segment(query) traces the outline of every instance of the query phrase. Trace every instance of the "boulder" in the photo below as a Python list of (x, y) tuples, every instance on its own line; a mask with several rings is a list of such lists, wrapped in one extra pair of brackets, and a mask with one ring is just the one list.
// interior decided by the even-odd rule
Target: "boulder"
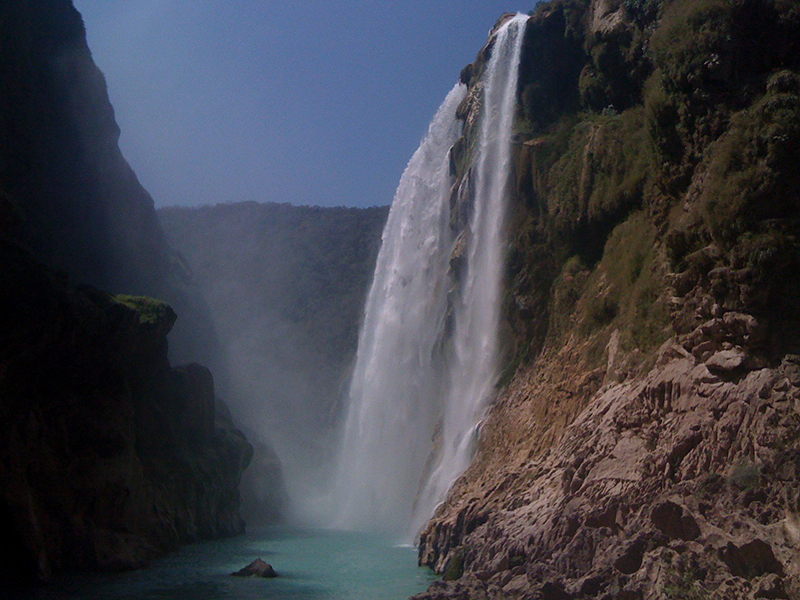
[(278, 576), (272, 566), (268, 563), (264, 562), (261, 558), (257, 558), (247, 566), (240, 570), (232, 574), (232, 576), (239, 577), (250, 577), (273, 578)]
[(746, 361), (746, 355), (739, 350), (733, 349), (716, 352), (710, 357), (706, 363), (707, 368), (712, 372), (717, 373), (731, 373), (738, 370), (744, 366)]

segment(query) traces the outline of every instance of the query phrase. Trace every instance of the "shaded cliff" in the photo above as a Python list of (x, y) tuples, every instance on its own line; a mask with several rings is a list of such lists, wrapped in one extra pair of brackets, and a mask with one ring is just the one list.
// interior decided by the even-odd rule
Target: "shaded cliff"
[(165, 208), (158, 213), (168, 241), (184, 256), (208, 302), (230, 365), (232, 385), (228, 394), (234, 413), (273, 441), (290, 479), (301, 477), (310, 486), (319, 485), (318, 470), (326, 465), (331, 456), (332, 429), (340, 412), (340, 401), (347, 388), (350, 367), (355, 354), (360, 320), (388, 208), (324, 208), (252, 202), (193, 208)]
[(45, 581), (62, 569), (124, 569), (144, 566), (150, 559), (182, 543), (243, 532), (244, 524), (239, 515), (239, 481), (253, 451), (243, 434), (234, 428), (226, 408), (215, 399), (212, 374), (197, 363), (172, 369), (167, 357), (167, 336), (177, 316), (168, 305), (146, 297), (112, 296), (90, 287), (73, 287), (65, 276), (52, 272), (14, 244), (1, 240), (0, 262), (5, 284), (0, 292), (0, 418), (4, 426), (0, 444), (0, 521), (3, 581)]
[[(779, 0), (558, 0), (538, 7), (529, 20), (521, 67), (504, 307), (505, 368), (474, 461), (420, 537), (420, 560), (456, 581), (435, 584), (422, 598), (788, 598), (800, 594), (799, 536), (800, 424), (797, 370), (800, 327), (797, 224), (800, 219), (800, 61), (800, 12), (796, 3)], [(482, 76), (492, 39), (461, 75), (471, 90), (460, 110), (466, 133), (453, 149), (453, 228), (462, 229), (471, 201), (471, 151), (480, 117)]]
[(162, 298), (172, 304), (180, 316), (173, 334), (172, 356), (180, 361), (197, 360), (214, 367), (220, 378), (224, 375), (215, 335), (200, 293), (192, 285), (190, 274), (170, 250), (160, 230), (152, 200), (120, 152), (118, 141), (120, 133), (107, 92), (105, 79), (92, 60), (80, 15), (69, 0), (9, 0), (0, 5), (0, 24), (3, 34), (0, 44), (0, 163), (0, 193), (10, 202), (18, 221), (13, 236), (46, 264), (68, 273), (73, 280), (116, 293), (136, 293)]
[[(0, 197), (0, 398), (0, 532), (0, 579), (6, 581), (46, 581), (64, 569), (122, 569), (138, 567), (185, 542), (243, 532), (239, 510), (239, 480), (254, 451), (215, 394), (211, 372), (196, 363), (174, 368), (169, 364), (167, 335), (178, 321), (176, 356), (184, 360), (198, 358), (220, 364), (213, 328), (189, 274), (163, 239), (152, 201), (122, 157), (117, 144), (119, 134), (102, 75), (92, 62), (80, 16), (68, 0), (11, 0), (0, 5)], [(154, 295), (175, 305), (177, 313), (167, 304), (140, 294)]]

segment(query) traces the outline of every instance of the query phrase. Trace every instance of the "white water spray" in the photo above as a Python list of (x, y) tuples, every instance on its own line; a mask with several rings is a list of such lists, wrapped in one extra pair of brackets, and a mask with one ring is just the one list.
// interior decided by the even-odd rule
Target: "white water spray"
[(389, 530), (412, 538), (471, 460), (476, 431), (495, 386), (498, 368), (498, 337), (503, 261), (503, 234), (511, 154), (510, 141), (515, 110), (519, 60), (526, 16), (518, 14), (499, 27), (484, 75), (483, 110), (473, 172), (475, 192), (466, 238), (466, 262), (460, 283), (454, 284), (449, 263), (455, 241), (450, 224), (451, 175), (449, 151), (462, 132), (454, 112), (467, 91), (459, 84), (448, 95), (402, 177), (385, 228), (360, 336), (335, 490), (336, 525), (349, 528)]
[(446, 312), (446, 293), (448, 286), (448, 258), (452, 244), (449, 226), (449, 197), (451, 181), (448, 152), (462, 132), (455, 113), (467, 90), (459, 83), (448, 95), (431, 124), (427, 135), (409, 163), (402, 177), (389, 214), (365, 311), (365, 319), (360, 334), (355, 369), (350, 388), (350, 402), (335, 492), (339, 526), (361, 529), (397, 529), (410, 519), (411, 507), (430, 448), (429, 443), (440, 408), (435, 401), (442, 393), (439, 382), (442, 366), (437, 347), (440, 343)]

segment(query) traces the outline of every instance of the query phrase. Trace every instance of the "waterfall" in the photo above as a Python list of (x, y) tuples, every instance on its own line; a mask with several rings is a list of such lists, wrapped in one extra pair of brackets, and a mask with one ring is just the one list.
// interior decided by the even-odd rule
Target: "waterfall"
[(474, 192), (469, 223), (458, 244), (465, 244), (465, 264), (458, 282), (454, 281), (449, 262), (456, 242), (450, 220), (451, 175), (449, 150), (461, 135), (461, 125), (454, 113), (467, 92), (464, 85), (456, 85), (437, 112), (422, 143), (409, 162), (398, 187), (384, 232), (360, 335), (333, 498), (338, 526), (359, 529), (380, 529), (413, 536), (471, 460), (477, 428), (494, 389), (498, 368), (498, 334), (503, 266), (503, 232), (511, 153), (510, 142), (516, 103), (517, 74), (526, 15), (518, 15), (505, 22), (495, 34), (494, 46), (484, 74), (483, 107), (473, 167)]
[(434, 464), (421, 489), (414, 510), (412, 529), (415, 534), (432, 515), (437, 504), (442, 501), (453, 482), (469, 466), (480, 422), (495, 386), (498, 372), (499, 329), (502, 277), (505, 263), (503, 254), (505, 217), (511, 162), (511, 136), (517, 101), (518, 69), (527, 16), (520, 14), (507, 21), (499, 31), (484, 76), (483, 111), (476, 154), (474, 206), (468, 229), (466, 272), (453, 308), (454, 328), (447, 389), (442, 420), (441, 440)]
[(368, 295), (350, 390), (350, 402), (335, 492), (340, 526), (360, 528), (396, 529), (408, 520), (421, 473), (430, 450), (429, 443), (439, 411), (441, 357), (437, 351), (446, 317), (448, 280), (448, 261), (452, 243), (449, 221), (449, 202), (451, 179), (449, 172), (449, 150), (461, 134), (461, 126), (455, 115), (457, 107), (466, 94), (465, 86), (458, 84), (450, 92), (431, 123), (427, 135), (411, 159), (400, 181), (385, 228), (371, 288)]

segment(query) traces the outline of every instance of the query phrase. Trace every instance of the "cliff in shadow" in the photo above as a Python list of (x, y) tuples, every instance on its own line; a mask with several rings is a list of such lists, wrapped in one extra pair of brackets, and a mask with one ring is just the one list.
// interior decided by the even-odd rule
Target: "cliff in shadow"
[[(138, 567), (182, 543), (244, 531), (239, 512), (239, 480), (254, 451), (216, 396), (210, 371), (194, 362), (175, 368), (169, 363), (167, 336), (180, 315), (176, 355), (184, 360), (198, 358), (218, 363), (215, 338), (202, 300), (187, 271), (164, 241), (152, 202), (121, 155), (117, 143), (119, 134), (102, 75), (91, 60), (81, 19), (69, 0), (10, 0), (0, 5), (0, 195), (0, 388), (0, 558), (0, 577), (4, 581), (47, 581), (64, 569), (115, 570)], [(175, 305), (177, 313), (169, 305), (141, 294), (157, 296)]]
[[(677, 598), (796, 598), (800, 592), (800, 394), (799, 225), (800, 219), (800, 7), (784, 0), (557, 0), (539, 6), (529, 19), (521, 64), (504, 305), (505, 367), (473, 462), (420, 536), (419, 560), (446, 576), (418, 598), (666, 599)], [(495, 39), (491, 40), (461, 75), (470, 92), (459, 110), (466, 132), (452, 150), (454, 230), (462, 230), (471, 205), (472, 150), (481, 116), (482, 74)]]
[(0, 91), (0, 193), (17, 219), (16, 227), (10, 234), (44, 263), (67, 273), (73, 280), (116, 293), (144, 294), (164, 299), (174, 306), (180, 316), (173, 334), (172, 357), (180, 361), (198, 360), (213, 367), (220, 377), (224, 377), (224, 365), (204, 301), (192, 283), (191, 276), (166, 243), (158, 224), (153, 202), (120, 152), (118, 141), (120, 133), (107, 92), (105, 78), (91, 58), (81, 17), (70, 0), (8, 0), (0, 5), (0, 25), (4, 33), (0, 49)]
[(193, 208), (168, 208), (159, 210), (159, 218), (169, 242), (185, 258), (207, 300), (229, 362), (232, 385), (229, 394), (232, 410), (256, 430), (268, 433), (287, 471), (305, 481), (299, 487), (319, 485), (318, 470), (330, 460), (333, 428), (340, 411), (357, 345), (359, 325), (388, 208), (326, 208), (252, 202)]
[(3, 581), (45, 581), (63, 569), (119, 570), (144, 566), (151, 559), (184, 543), (206, 538), (242, 533), (245, 525), (239, 516), (239, 480), (253, 453), (244, 435), (234, 427), (226, 408), (215, 398), (213, 379), (207, 368), (194, 364), (172, 368), (167, 357), (167, 336), (177, 316), (167, 304), (146, 297), (112, 296), (86, 286), (73, 287), (66, 277), (43, 266), (25, 250), (3, 238), (0, 247), (0, 262), (5, 284), (0, 292), (0, 419), (4, 425), (0, 445), (0, 551)]

